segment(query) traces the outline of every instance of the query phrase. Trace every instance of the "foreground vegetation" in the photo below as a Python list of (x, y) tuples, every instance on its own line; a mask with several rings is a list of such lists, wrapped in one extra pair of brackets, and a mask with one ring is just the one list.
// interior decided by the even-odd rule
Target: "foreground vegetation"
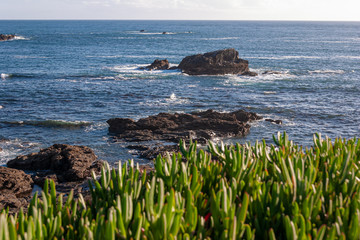
[(314, 144), (312, 148), (305, 149), (292, 143), (285, 133), (274, 137), (275, 145), (267, 146), (264, 141), (253, 146), (245, 145), (228, 146), (209, 144), (208, 149), (210, 153), (197, 149), (196, 142), (187, 147), (183, 142), (180, 143), (181, 153), (162, 157), (158, 156), (154, 164), (155, 170), (147, 174), (140, 172), (139, 166), (134, 166), (132, 161), (111, 170), (107, 164), (103, 169), (100, 178), (93, 177), (89, 184), (91, 192), (91, 201), (86, 203), (81, 195), (76, 201), (71, 194), (63, 204), (62, 194), (57, 197), (54, 182), (46, 183), (44, 190), (38, 198), (36, 194), (32, 200), (27, 214), (21, 212), (13, 216), (3, 211), (0, 215), (0, 239), (360, 239), (360, 198), (359, 191), (360, 171), (360, 141), (356, 139), (337, 139), (333, 142), (327, 138), (323, 140), (319, 134), (314, 135)]

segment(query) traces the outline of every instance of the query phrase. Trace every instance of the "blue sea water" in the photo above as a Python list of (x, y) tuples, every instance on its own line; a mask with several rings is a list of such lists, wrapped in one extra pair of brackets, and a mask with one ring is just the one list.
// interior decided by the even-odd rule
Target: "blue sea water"
[[(306, 146), (311, 145), (313, 133), (319, 132), (330, 137), (360, 137), (360, 22), (297, 22), (233, 21), (0, 21), (0, 33), (17, 33), (17, 39), (0, 43), (0, 149), (0, 165), (20, 154), (26, 154), (57, 143), (86, 145), (94, 149), (99, 157), (111, 162), (136, 158), (123, 142), (114, 142), (108, 134), (106, 120), (115, 117), (127, 117), (137, 119), (162, 112), (187, 112), (211, 109), (222, 111), (231, 111), (242, 109), (255, 112), (267, 118), (284, 120), (282, 126), (263, 121), (254, 122), (249, 135), (241, 139), (230, 139), (225, 142), (239, 141), (244, 142), (265, 139), (271, 144), (272, 135), (285, 130), (296, 143)], [(249, 60), (250, 69), (260, 74), (256, 77), (227, 75), (223, 76), (189, 76), (178, 71), (144, 71), (137, 68), (150, 64), (153, 60), (166, 58), (176, 66), (184, 56), (233, 47), (238, 50), (241, 58)], [(281, 74), (261, 74), (266, 71), (276, 71)], [(140, 163), (146, 161), (137, 159)]]

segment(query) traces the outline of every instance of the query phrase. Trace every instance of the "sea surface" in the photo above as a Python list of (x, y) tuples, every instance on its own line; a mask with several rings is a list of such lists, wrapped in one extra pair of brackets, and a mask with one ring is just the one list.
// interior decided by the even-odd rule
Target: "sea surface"
[[(314, 22), (240, 21), (0, 21), (0, 33), (8, 34), (15, 33), (18, 37), (13, 41), (0, 42), (0, 125), (0, 166), (18, 155), (38, 151), (55, 143), (86, 145), (92, 148), (100, 158), (112, 162), (133, 158), (143, 164), (148, 161), (140, 159), (126, 148), (127, 142), (114, 142), (108, 132), (106, 120), (116, 117), (125, 117), (137, 119), (162, 112), (188, 112), (212, 109), (225, 112), (241, 109), (258, 113), (266, 118), (281, 119), (284, 124), (278, 125), (263, 121), (253, 122), (249, 136), (237, 139), (225, 139), (226, 143), (237, 142), (252, 142), (263, 139), (272, 144), (272, 134), (286, 131), (294, 142), (306, 146), (311, 146), (314, 132), (321, 132), (323, 136), (352, 138), (360, 136), (360, 22)], [(172, 65), (176, 65), (186, 56), (226, 48), (235, 48), (243, 59), (249, 60), (250, 69), (260, 74), (255, 77), (229, 75), (223, 76), (190, 76), (177, 71), (144, 71), (137, 68), (150, 64), (156, 59), (168, 59)], [(280, 74), (262, 74), (267, 71), (276, 71)]]

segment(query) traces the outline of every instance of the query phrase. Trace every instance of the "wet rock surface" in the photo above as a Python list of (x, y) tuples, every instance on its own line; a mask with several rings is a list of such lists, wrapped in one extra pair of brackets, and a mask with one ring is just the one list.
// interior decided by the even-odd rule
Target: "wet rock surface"
[[(56, 174), (56, 177), (59, 182), (80, 181), (90, 176), (91, 170), (99, 168), (102, 162), (97, 161), (97, 158), (93, 151), (89, 148), (84, 146), (75, 146), (63, 144), (55, 144), (49, 148), (43, 149), (37, 153), (33, 153), (26, 155), (19, 156), (7, 163), (8, 167), (19, 169), (36, 171), (41, 170), (49, 170), (46, 175)], [(37, 177), (41, 178), (41, 175)]]
[(206, 141), (215, 137), (227, 137), (244, 136), (249, 133), (250, 127), (249, 122), (260, 119), (262, 118), (255, 113), (248, 112), (241, 110), (228, 113), (222, 113), (212, 110), (208, 110), (204, 112), (194, 112), (189, 114), (183, 113), (177, 113), (173, 114), (167, 113), (162, 113), (135, 121), (128, 118), (114, 118), (107, 121), (109, 125), (109, 132), (116, 135), (116, 137), (121, 138), (127, 141), (132, 142), (158, 140), (170, 141), (177, 143), (181, 139), (191, 139), (205, 143)]
[(265, 119), (265, 121), (276, 124), (281, 125), (282, 124), (282, 120), (277, 120), (269, 119)]
[(170, 68), (170, 65), (167, 59), (162, 60), (156, 59), (152, 64), (145, 67), (145, 69), (150, 70), (166, 70)]
[(5, 41), (14, 39), (16, 36), (17, 35), (11, 34), (0, 34), (0, 41)]
[(199, 54), (185, 57), (181, 62), (178, 67), (180, 69), (185, 73), (191, 75), (213, 75), (236, 74), (254, 76), (258, 74), (249, 71), (248, 61), (239, 58), (239, 53), (235, 49), (231, 48), (229, 49), (219, 50), (203, 54)]

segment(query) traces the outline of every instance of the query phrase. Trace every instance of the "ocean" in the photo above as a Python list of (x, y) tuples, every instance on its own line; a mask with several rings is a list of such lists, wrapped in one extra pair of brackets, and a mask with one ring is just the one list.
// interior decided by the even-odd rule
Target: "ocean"
[[(125, 117), (137, 119), (162, 112), (188, 112), (212, 109), (220, 111), (234, 111), (240, 109), (255, 112), (265, 118), (280, 119), (284, 124), (278, 125), (264, 121), (253, 122), (250, 134), (243, 138), (222, 139), (227, 143), (240, 142), (252, 142), (263, 139), (272, 144), (272, 134), (285, 131), (296, 144), (311, 146), (313, 133), (318, 132), (331, 138), (340, 137), (352, 138), (360, 136), (360, 22), (293, 22), (271, 21), (8, 21), (2, 20), (0, 24), (0, 33), (6, 34), (15, 33), (18, 37), (13, 41), (0, 42), (0, 134), (0, 165), (5, 165), (7, 161), (19, 155), (38, 151), (55, 143), (82, 145), (90, 146), (99, 157), (112, 163), (133, 158), (141, 164), (149, 161), (136, 157), (133, 152), (126, 148), (127, 142), (114, 142), (108, 131), (106, 120), (116, 117)], [(249, 61), (250, 70), (259, 73), (256, 77), (230, 75), (220, 76), (189, 76), (176, 70), (166, 71), (144, 71), (137, 68), (148, 65), (156, 59), (168, 59), (172, 66), (177, 65), (186, 56), (225, 48), (234, 48), (239, 51), (240, 57)], [(275, 71), (279, 74), (262, 74), (267, 71)]]

